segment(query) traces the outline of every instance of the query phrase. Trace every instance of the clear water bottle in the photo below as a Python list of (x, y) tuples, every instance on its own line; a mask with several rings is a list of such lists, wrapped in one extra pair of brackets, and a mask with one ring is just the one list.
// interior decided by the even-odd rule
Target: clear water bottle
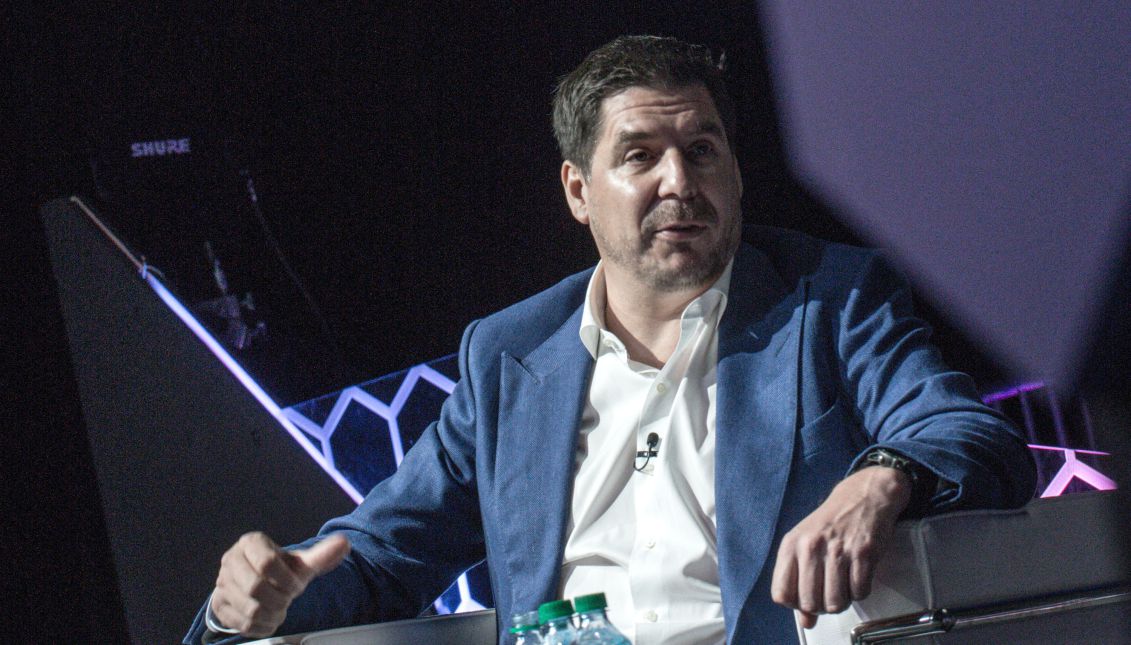
[(607, 603), (605, 593), (595, 593), (574, 598), (574, 606), (580, 620), (579, 629), (576, 644), (581, 645), (630, 645), (629, 640), (611, 624), (606, 615)]
[(573, 604), (568, 600), (559, 600), (542, 604), (539, 608), (538, 612), (543, 631), (542, 636), (542, 645), (574, 645), (576, 641), (576, 632), (571, 622), (571, 618), (574, 612)]
[(541, 645), (542, 641), (540, 632), (539, 615), (537, 611), (529, 611), (531, 612), (517, 613), (512, 616), (512, 625), (508, 632), (513, 636), (513, 645)]

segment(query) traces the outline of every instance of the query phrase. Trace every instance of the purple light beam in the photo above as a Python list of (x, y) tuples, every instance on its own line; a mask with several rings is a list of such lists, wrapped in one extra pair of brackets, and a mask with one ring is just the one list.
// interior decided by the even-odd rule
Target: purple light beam
[(237, 379), (331, 478), (359, 505), (364, 496), (339, 472), (328, 462), (326, 458), (295, 425), (283, 412), (279, 406), (202, 325), (152, 273), (142, 269), (141, 276), (161, 299), (189, 328)]

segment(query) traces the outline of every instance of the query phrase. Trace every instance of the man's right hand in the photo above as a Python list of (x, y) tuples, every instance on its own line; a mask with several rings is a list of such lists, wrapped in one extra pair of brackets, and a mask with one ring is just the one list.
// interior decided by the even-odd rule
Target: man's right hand
[(288, 552), (282, 549), (262, 532), (244, 534), (222, 557), (220, 570), (210, 604), (213, 614), (223, 626), (239, 630), (242, 636), (261, 638), (272, 635), (285, 618), (290, 603), (302, 593), (311, 580), (336, 568), (350, 551), (350, 542), (343, 535), (332, 535), (308, 549)]

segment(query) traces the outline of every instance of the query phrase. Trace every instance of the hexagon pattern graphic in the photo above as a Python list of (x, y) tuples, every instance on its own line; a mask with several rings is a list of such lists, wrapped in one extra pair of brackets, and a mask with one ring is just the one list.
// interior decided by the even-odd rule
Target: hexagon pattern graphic
[[(363, 494), (395, 471), (406, 453), (431, 423), (439, 417), (441, 405), (454, 388), (457, 375), (456, 356), (452, 355), (283, 409), (283, 414), (319, 449), (326, 464)], [(469, 570), (434, 602), (435, 611), (442, 614), (483, 609), (493, 605), (486, 566), (484, 562)]]

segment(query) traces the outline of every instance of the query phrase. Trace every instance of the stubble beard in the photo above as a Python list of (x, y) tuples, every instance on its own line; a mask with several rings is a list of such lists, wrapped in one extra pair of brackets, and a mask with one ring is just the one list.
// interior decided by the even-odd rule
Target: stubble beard
[(736, 251), (741, 238), (741, 213), (737, 214), (720, 233), (717, 243), (701, 254), (693, 251), (694, 242), (671, 242), (672, 252), (692, 256), (690, 261), (676, 267), (667, 267), (648, 253), (655, 244), (670, 244), (656, 240), (656, 231), (675, 222), (696, 222), (715, 226), (719, 220), (718, 214), (711, 204), (703, 199), (690, 203), (681, 203), (667, 207), (662, 205), (647, 215), (641, 224), (641, 233), (634, 249), (628, 244), (614, 244), (606, 237), (599, 226), (591, 226), (592, 233), (604, 253), (606, 261), (628, 269), (642, 285), (659, 292), (671, 292), (706, 286), (720, 275)]

